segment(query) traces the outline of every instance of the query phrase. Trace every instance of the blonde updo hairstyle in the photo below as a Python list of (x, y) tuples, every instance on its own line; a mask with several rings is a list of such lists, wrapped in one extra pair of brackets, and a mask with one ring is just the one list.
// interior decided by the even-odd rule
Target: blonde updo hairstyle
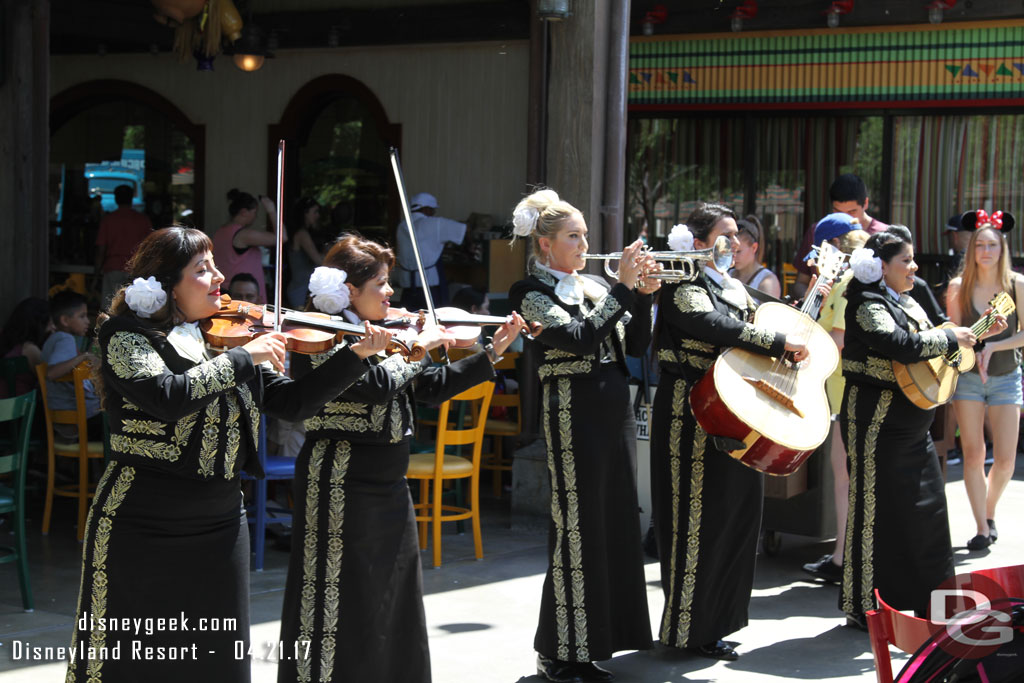
[(539, 240), (543, 237), (554, 239), (566, 220), (575, 214), (582, 214), (577, 208), (560, 198), (556, 192), (550, 189), (543, 189), (534, 192), (521, 200), (515, 208), (515, 214), (524, 209), (535, 209), (538, 215), (535, 227), (529, 236), (533, 254), (531, 258), (540, 262), (544, 262), (543, 255)]

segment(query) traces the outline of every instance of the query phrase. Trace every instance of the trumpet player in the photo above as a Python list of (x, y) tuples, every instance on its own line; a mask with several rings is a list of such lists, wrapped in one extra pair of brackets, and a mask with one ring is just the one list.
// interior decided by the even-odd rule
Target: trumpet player
[(540, 617), (535, 639), (539, 674), (551, 682), (614, 680), (612, 674), (593, 663), (611, 658), (616, 651), (650, 648), (652, 643), (637, 514), (635, 420), (630, 406), (625, 354), (641, 355), (650, 343), (652, 296), (660, 282), (641, 275), (660, 268), (643, 250), (640, 239), (623, 249), (616, 282), (611, 288), (601, 279), (579, 274), (587, 248), (587, 226), (580, 211), (548, 189), (524, 197), (514, 211), (514, 235), (530, 239), (534, 253), (527, 276), (510, 289), (511, 304), (528, 320), (542, 323), (544, 329), (537, 339), (542, 356), (538, 372), (542, 383), (542, 416), (552, 492), (548, 568), (542, 591)]
[[(709, 435), (697, 424), (688, 399), (691, 388), (712, 366), (726, 346), (777, 357), (790, 350), (797, 361), (807, 358), (807, 347), (802, 341), (750, 324), (754, 304), (739, 282), (723, 273), (729, 267), (704, 266), (691, 281), (668, 284), (661, 291), (655, 347), (661, 375), (653, 407), (651, 449), (652, 510), (659, 551), (665, 605), (659, 631), (661, 644), (711, 658), (733, 660), (739, 657), (733, 645), (722, 638), (746, 625), (763, 496), (763, 475), (725, 454), (743, 445)], [(720, 204), (702, 204), (688, 216), (687, 225), (674, 227), (668, 241), (672, 250), (708, 249), (723, 235), (736, 248), (738, 227), (735, 213)]]

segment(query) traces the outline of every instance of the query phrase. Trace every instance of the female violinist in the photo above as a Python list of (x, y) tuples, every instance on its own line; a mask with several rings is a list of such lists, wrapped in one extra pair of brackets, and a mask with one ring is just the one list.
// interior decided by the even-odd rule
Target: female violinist
[(655, 267), (650, 257), (643, 257), (639, 240), (623, 249), (616, 284), (610, 287), (601, 280), (579, 275), (587, 248), (587, 227), (580, 211), (550, 190), (540, 190), (523, 199), (514, 211), (515, 234), (530, 238), (536, 259), (530, 264), (528, 276), (510, 288), (511, 303), (528, 320), (544, 326), (536, 342), (544, 355), (538, 371), (542, 384), (542, 415), (552, 490), (548, 569), (542, 592), (540, 615), (534, 645), (538, 655), (538, 673), (550, 681), (610, 681), (613, 675), (593, 662), (610, 659), (616, 651), (650, 648), (651, 638), (637, 509), (635, 438), (635, 421), (630, 404), (625, 354), (642, 355), (650, 342), (651, 298), (659, 283), (640, 279), (641, 270)]
[[(306, 439), (296, 465), (293, 543), (283, 607), (281, 639), (287, 648), (298, 647), (301, 656), (279, 663), (278, 681), (397, 681), (417, 683), (431, 680), (417, 531), (406, 476), (415, 397), (435, 404), (494, 377), (493, 367), (524, 321), (514, 314), (511, 322), (499, 328), (487, 350), (446, 366), (429, 366), (427, 362), (410, 362), (398, 355), (367, 358), (362, 379), (337, 394), (315, 416), (305, 421)], [(311, 305), (321, 313), (341, 314), (353, 322), (386, 319), (393, 291), (387, 280), (396, 260), (392, 250), (358, 236), (346, 235), (333, 245), (310, 279)], [(429, 350), (452, 339), (442, 327), (426, 325), (414, 342)], [(298, 359), (292, 366), (297, 375), (334, 360), (330, 353)]]
[[(805, 343), (748, 323), (754, 304), (738, 281), (707, 266), (694, 281), (668, 285), (661, 291), (655, 346), (662, 377), (653, 404), (651, 450), (652, 513), (657, 534), (665, 603), (660, 629), (661, 643), (710, 658), (736, 660), (739, 654), (721, 638), (745, 626), (752, 585), (763, 494), (763, 475), (728, 456), (729, 444), (707, 434), (695, 421), (688, 393), (714, 363), (725, 347), (739, 347), (752, 352), (779, 357), (785, 351), (794, 352), (798, 361), (807, 355)], [(720, 236), (726, 236), (736, 249), (738, 228), (735, 214), (724, 205), (703, 203), (689, 215), (686, 225), (674, 227), (669, 239), (670, 249), (686, 251), (711, 247)]]
[[(173, 226), (153, 233), (142, 242), (128, 266), (135, 282), (114, 296), (107, 320), (100, 326), (101, 386), (110, 427), (111, 459), (96, 488), (85, 530), (82, 577), (77, 617), (67, 681), (111, 681), (194, 680), (249, 681), (250, 659), (235, 656), (236, 641), (249, 651), (248, 588), (249, 539), (239, 480), (241, 472), (263, 476), (255, 452), (261, 411), (290, 420), (307, 418), (364, 371), (360, 360), (383, 348), (390, 334), (376, 328), (360, 343), (339, 351), (312, 376), (293, 382), (267, 367), (281, 368), (286, 346), (279, 335), (267, 334), (210, 359), (196, 323), (219, 311), (222, 275), (213, 264), (211, 240), (200, 230)], [(106, 627), (111, 623), (130, 623), (164, 618), (175, 627), (139, 634)], [(176, 656), (165, 660), (129, 656), (133, 640)], [(222, 629), (202, 630), (203, 623), (221, 623)], [(119, 646), (121, 658), (103, 657)]]

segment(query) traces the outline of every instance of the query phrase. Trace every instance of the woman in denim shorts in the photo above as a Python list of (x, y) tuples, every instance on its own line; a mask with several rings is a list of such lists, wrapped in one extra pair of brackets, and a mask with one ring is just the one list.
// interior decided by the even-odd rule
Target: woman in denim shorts
[[(995, 542), (999, 536), (994, 521), (996, 505), (1013, 474), (1018, 438), (1022, 391), (1019, 347), (1024, 346), (1024, 331), (1020, 331), (1018, 312), (1007, 316), (1007, 329), (980, 344), (975, 368), (960, 376), (954, 397), (954, 406), (959, 426), (964, 457), (964, 481), (978, 533), (966, 543), (969, 550), (980, 550)], [(947, 312), (953, 324), (971, 326), (988, 308), (988, 302), (1002, 291), (1011, 295), (1019, 311), (1024, 303), (1024, 278), (1010, 269), (1009, 247), (1004, 233), (1013, 228), (1014, 220), (1010, 214), (997, 212), (991, 216), (980, 210), (964, 213), (962, 219), (963, 229), (974, 231), (968, 245), (961, 274), (950, 282), (947, 295)], [(986, 478), (984, 469), (985, 451), (984, 426), (986, 411), (991, 426), (994, 462)]]

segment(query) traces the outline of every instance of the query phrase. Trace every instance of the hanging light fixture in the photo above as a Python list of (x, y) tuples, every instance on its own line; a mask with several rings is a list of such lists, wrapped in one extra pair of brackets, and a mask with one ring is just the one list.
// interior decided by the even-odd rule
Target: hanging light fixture
[(247, 20), (243, 28), (241, 36), (232, 47), (234, 64), (243, 71), (252, 72), (262, 68), (266, 55), (266, 50), (263, 41), (262, 29)]
[(734, 32), (741, 32), (744, 20), (756, 17), (758, 10), (758, 5), (757, 0), (744, 0), (741, 4), (737, 6), (730, 16), (731, 20), (730, 28)]
[(838, 27), (840, 23), (840, 16), (852, 12), (854, 4), (854, 0), (832, 0), (829, 7), (824, 13), (826, 16), (826, 22), (828, 27), (833, 29)]
[(541, 20), (550, 21), (558, 21), (563, 20), (571, 16), (570, 5), (570, 0), (538, 0), (537, 5), (537, 15)]
[(940, 24), (943, 20), (945, 11), (953, 8), (956, 4), (956, 0), (934, 0), (927, 5), (929, 22), (933, 24)]

